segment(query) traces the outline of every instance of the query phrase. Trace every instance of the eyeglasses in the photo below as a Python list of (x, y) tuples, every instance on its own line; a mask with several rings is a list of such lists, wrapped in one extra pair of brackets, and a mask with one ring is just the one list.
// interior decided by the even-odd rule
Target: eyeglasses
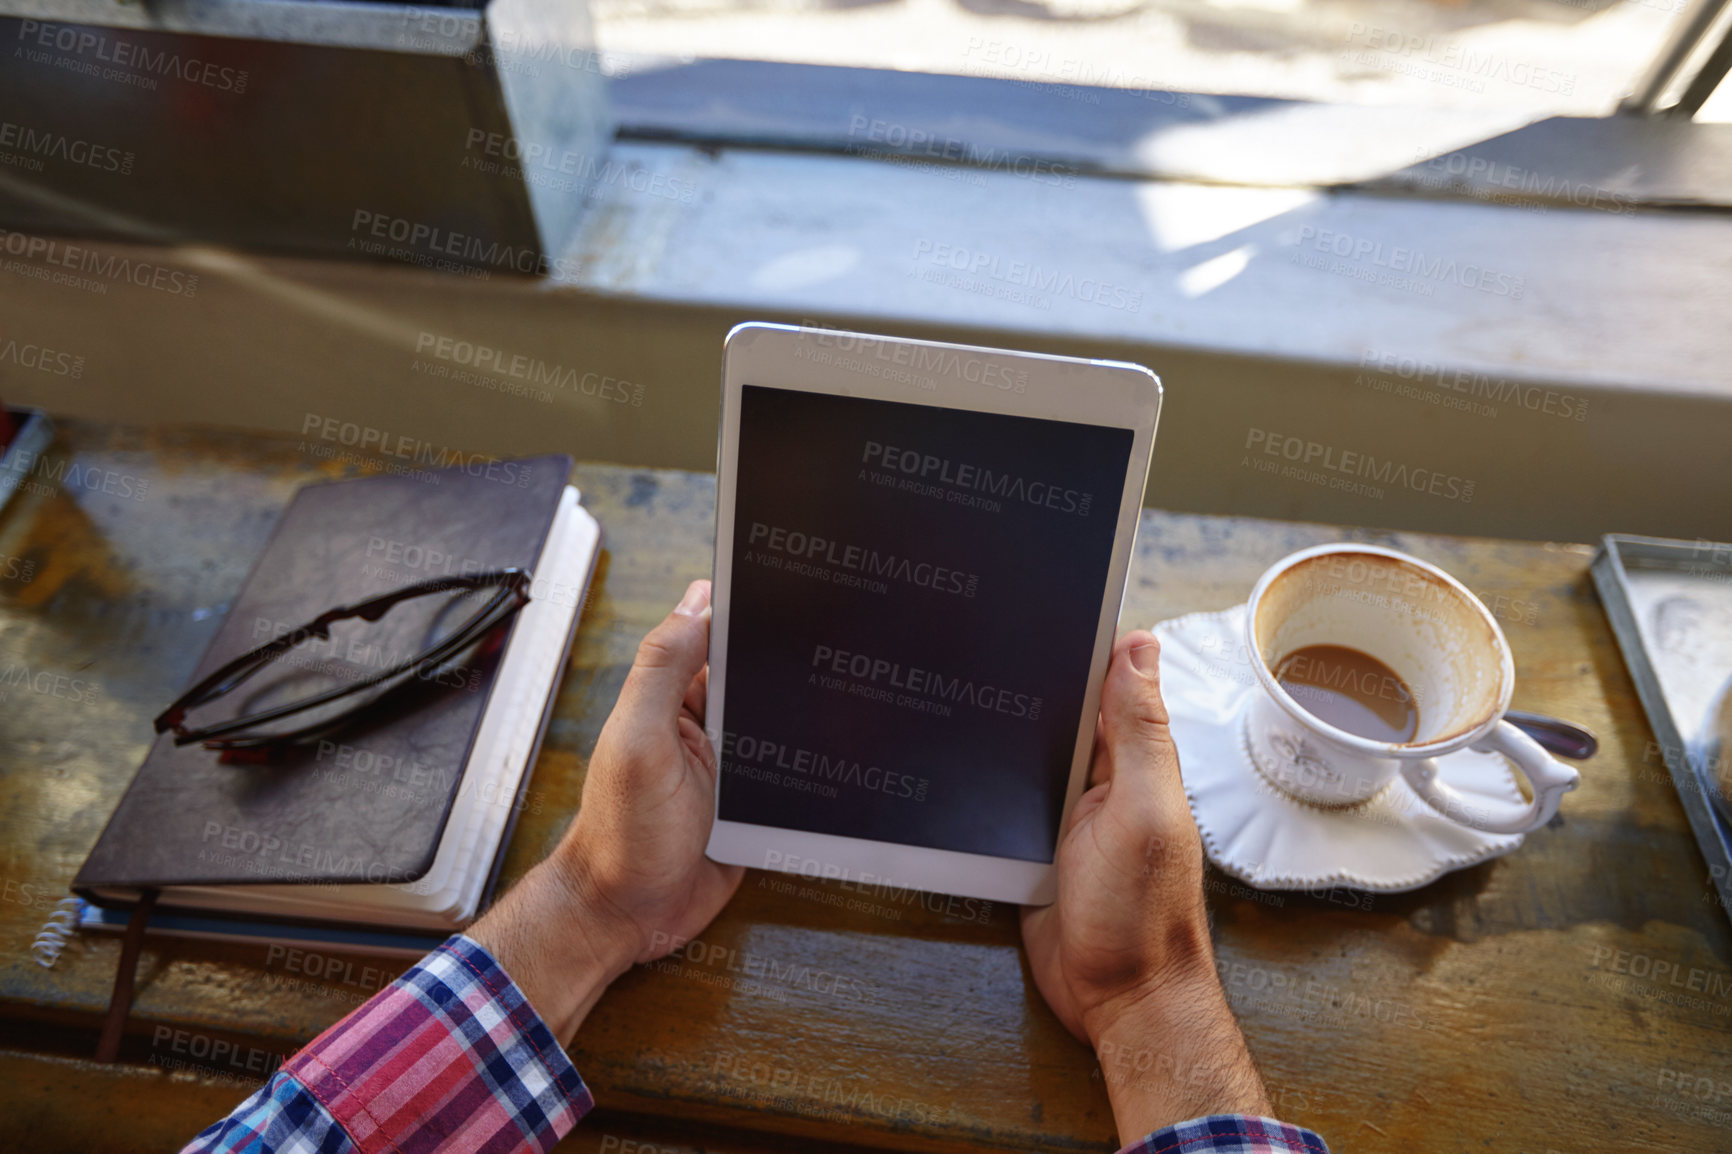
[[(302, 627), (287, 632), (229, 662), (186, 691), (153, 721), (157, 733), (173, 732), (177, 747), (198, 742), (211, 750), (266, 752), (328, 734), (388, 697), (418, 683), (452, 684), (449, 678), (459, 659), (529, 602), (530, 573), (517, 567), (419, 582), (354, 605), (333, 608)], [(242, 715), (200, 727), (187, 727), (186, 714), (230, 693), (274, 663), (285, 674), (241, 704)], [(350, 621), (364, 624), (333, 634), (333, 626)], [(315, 652), (324, 643), (332, 643), (332, 654)], [(309, 649), (283, 660), (305, 644)]]

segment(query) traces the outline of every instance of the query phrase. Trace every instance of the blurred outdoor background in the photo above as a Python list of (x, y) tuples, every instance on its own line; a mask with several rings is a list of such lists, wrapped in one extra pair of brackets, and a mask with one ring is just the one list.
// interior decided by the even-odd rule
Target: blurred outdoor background
[[(1008, 78), (1044, 83), (1250, 95), (1344, 103), (1507, 110), (1516, 114), (1608, 115), (1656, 53), (1687, 0), (1129, 0), (591, 0), (601, 47), (611, 53), (775, 60)], [(1696, 119), (1724, 121), (1732, 107), (1724, 85)]]

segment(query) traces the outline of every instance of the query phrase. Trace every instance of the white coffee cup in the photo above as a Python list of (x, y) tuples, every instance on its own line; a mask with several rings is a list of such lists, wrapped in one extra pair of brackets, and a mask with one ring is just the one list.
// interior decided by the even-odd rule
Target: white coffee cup
[[(1513, 659), (1506, 639), (1491, 612), (1468, 589), (1437, 567), (1392, 549), (1339, 542), (1303, 550), (1278, 561), (1255, 584), (1245, 617), (1246, 641), (1259, 688), (1249, 693), (1240, 718), (1247, 747), (1258, 770), (1272, 785), (1301, 800), (1324, 807), (1349, 807), (1377, 797), (1399, 773), (1414, 792), (1439, 813), (1472, 829), (1501, 834), (1526, 833), (1548, 822), (1580, 776), (1503, 718), (1514, 689)], [(1375, 658), (1404, 682), (1418, 708), (1418, 728), (1406, 742), (1379, 741), (1343, 730), (1310, 713), (1276, 679), (1275, 670), (1284, 658), (1313, 644), (1342, 646)], [(1465, 748), (1501, 754), (1528, 780), (1531, 802), (1494, 812), (1462, 795), (1441, 778), (1435, 758)]]

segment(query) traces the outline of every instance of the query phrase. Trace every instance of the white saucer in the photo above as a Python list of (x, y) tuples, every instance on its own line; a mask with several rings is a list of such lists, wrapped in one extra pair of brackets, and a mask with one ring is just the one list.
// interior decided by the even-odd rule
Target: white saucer
[[(1259, 889), (1306, 890), (1340, 886), (1383, 893), (1417, 889), (1443, 874), (1512, 852), (1522, 844), (1523, 836), (1482, 833), (1457, 824), (1432, 809), (1398, 775), (1379, 795), (1357, 806), (1330, 810), (1300, 801), (1275, 787), (1252, 765), (1239, 722), (1240, 706), (1258, 684), (1246, 654), (1242, 605), (1221, 612), (1192, 614), (1156, 624), (1152, 630), (1161, 641), (1161, 683), (1190, 806), (1209, 859), (1225, 872)], [(1464, 750), (1437, 758), (1440, 775), (1468, 798), (1494, 810), (1527, 805), (1503, 756)]]

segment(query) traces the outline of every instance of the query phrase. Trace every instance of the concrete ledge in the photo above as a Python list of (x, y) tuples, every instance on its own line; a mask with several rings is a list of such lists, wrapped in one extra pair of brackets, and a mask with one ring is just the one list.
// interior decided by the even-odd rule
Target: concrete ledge
[[(75, 415), (308, 430), (311, 452), (332, 427), (401, 457), (446, 446), (505, 455), (560, 450), (603, 461), (700, 469), (713, 468), (721, 335), (744, 318), (801, 321), (1144, 362), (1163, 376), (1168, 392), (1148, 501), (1163, 508), (1503, 536), (1586, 540), (1606, 531), (1732, 539), (1724, 472), (1732, 430), (1732, 391), (1723, 376), (1732, 221), (1706, 214), (1584, 212), (1085, 178), (1049, 185), (1011, 173), (930, 170), (860, 159), (633, 144), (614, 149), (619, 178), (603, 186), (555, 282), (244, 256), (208, 250), (75, 245), (21, 256), (0, 236), (0, 339), (81, 358), (78, 376), (6, 364), (8, 400)], [(192, 294), (152, 286), (155, 270), (198, 278)], [(958, 270), (940, 250), (970, 254)]]

